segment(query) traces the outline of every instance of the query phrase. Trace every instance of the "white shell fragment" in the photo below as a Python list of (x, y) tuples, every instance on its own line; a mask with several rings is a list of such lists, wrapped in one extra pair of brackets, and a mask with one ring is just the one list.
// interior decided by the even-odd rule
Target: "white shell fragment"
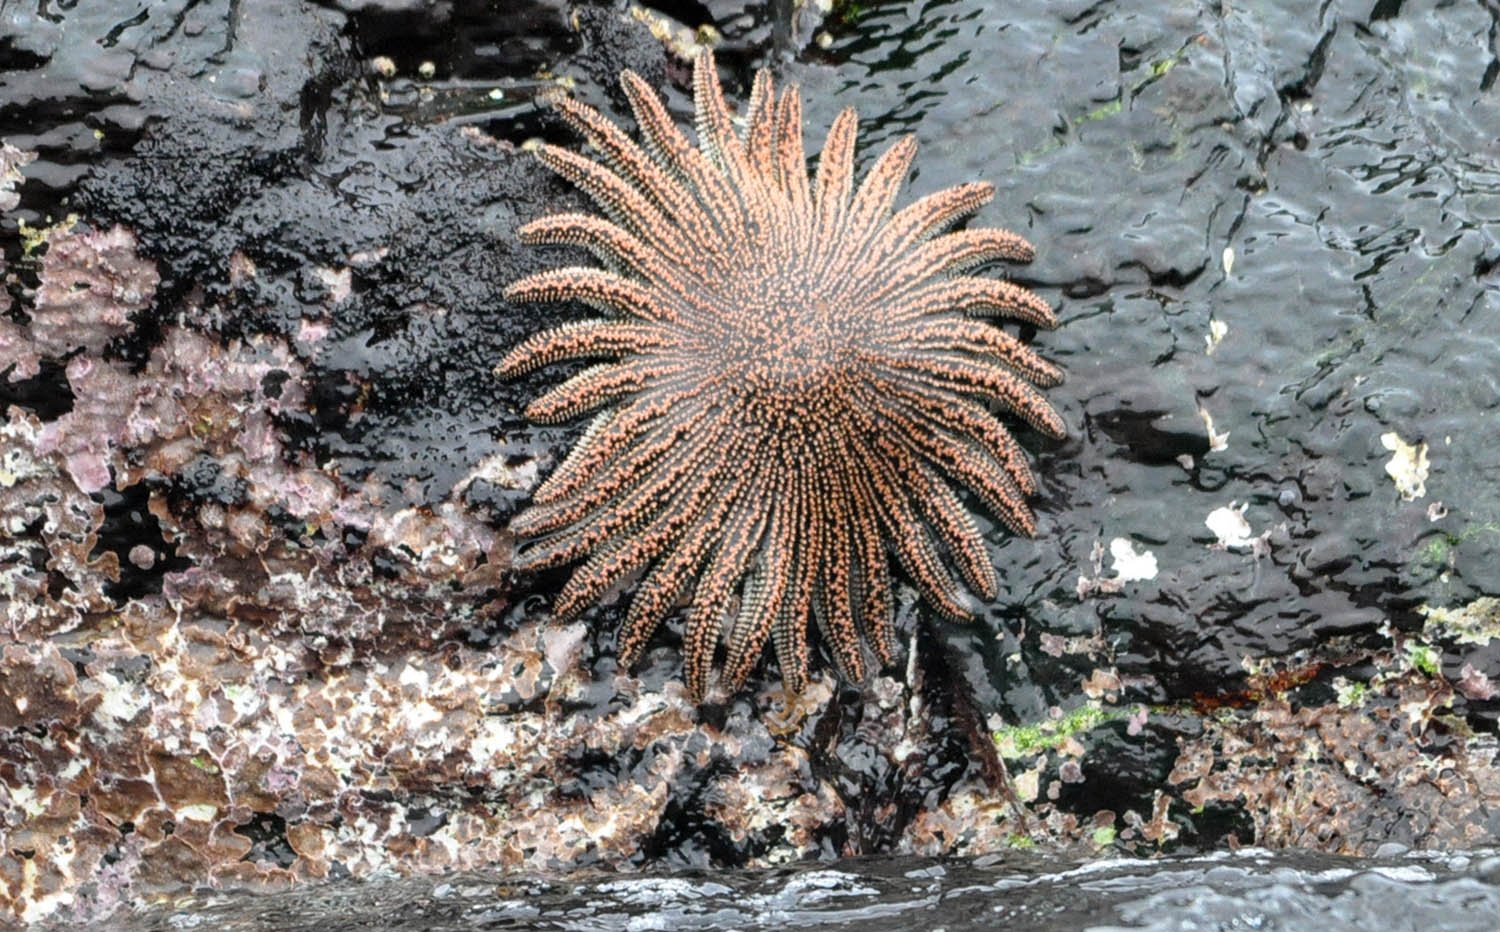
[(1243, 515), (1249, 503), (1238, 505), (1232, 501), (1229, 506), (1220, 507), (1211, 512), (1205, 520), (1206, 526), (1213, 532), (1217, 539), (1217, 546), (1227, 549), (1253, 546), (1254, 538), (1250, 525)]
[(1221, 433), (1216, 432), (1211, 414), (1204, 407), (1199, 407), (1198, 412), (1205, 425), (1209, 443), (1209, 451), (1214, 452), (1220, 452), (1227, 449), (1227, 442), (1230, 435), (1228, 431)]
[(1227, 334), (1229, 329), (1227, 323), (1213, 318), (1209, 323), (1209, 332), (1205, 336), (1206, 348), (1205, 355), (1212, 355)]
[(1396, 488), (1404, 501), (1412, 501), (1425, 495), (1425, 481), (1429, 474), (1429, 463), (1426, 443), (1408, 444), (1396, 432), (1387, 432), (1380, 437), (1382, 445), (1394, 454), (1385, 466), (1386, 473), (1394, 480)]
[(1126, 582), (1149, 580), (1154, 579), (1158, 573), (1158, 564), (1154, 553), (1148, 550), (1137, 552), (1132, 542), (1124, 537), (1118, 537), (1111, 540), (1110, 549), (1117, 581)]

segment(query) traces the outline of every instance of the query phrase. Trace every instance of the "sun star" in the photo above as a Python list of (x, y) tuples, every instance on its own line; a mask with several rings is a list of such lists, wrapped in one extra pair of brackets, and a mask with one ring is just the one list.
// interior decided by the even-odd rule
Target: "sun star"
[(1061, 371), (983, 317), (1010, 317), (1049, 329), (1057, 322), (1049, 305), (1024, 287), (964, 272), (992, 260), (1030, 261), (1034, 251), (1022, 237), (1000, 229), (947, 230), (991, 199), (992, 185), (972, 182), (931, 194), (894, 213), (891, 207), (917, 148), (909, 135), (884, 152), (854, 189), (855, 112), (847, 108), (833, 121), (813, 179), (806, 172), (798, 88), (775, 95), (769, 70), (756, 75), (742, 133), (735, 131), (710, 52), (695, 61), (693, 78), (698, 144), (688, 142), (650, 86), (629, 70), (621, 78), (643, 137), (639, 145), (599, 112), (565, 97), (556, 107), (599, 153), (597, 161), (555, 146), (539, 147), (540, 161), (587, 193), (607, 216), (551, 214), (521, 228), (524, 243), (586, 246), (607, 268), (564, 267), (523, 278), (505, 292), (511, 302), (580, 300), (606, 315), (541, 332), (512, 349), (495, 369), (505, 379), (563, 360), (603, 358), (530, 403), (526, 416), (554, 424), (597, 411), (582, 437), (510, 527), (531, 541), (514, 564), (527, 570), (581, 562), (555, 601), (554, 617), (571, 620), (629, 574), (642, 573), (618, 638), (621, 664), (632, 666), (663, 619), (685, 600), (684, 677), (694, 699), (703, 699), (722, 643), (722, 684), (740, 688), (770, 639), (787, 689), (801, 691), (809, 668), (808, 620), (814, 620), (843, 676), (864, 679), (867, 643), (882, 665), (894, 660), (892, 559), (934, 609), (955, 620), (972, 617), (959, 581), (987, 601), (998, 595), (998, 580), (980, 532), (957, 490), (965, 487), (1017, 534), (1033, 535), (1036, 523), (1026, 501), (1038, 488), (1023, 453), (995, 409), (1010, 413), (1048, 436), (1063, 437), (1064, 423), (1036, 388), (1061, 382)]

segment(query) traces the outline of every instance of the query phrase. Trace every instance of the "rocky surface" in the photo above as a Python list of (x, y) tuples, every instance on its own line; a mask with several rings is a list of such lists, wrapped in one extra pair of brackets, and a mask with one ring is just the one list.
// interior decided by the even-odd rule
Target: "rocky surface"
[[(1145, 853), (1255, 843), (1370, 854), (1388, 842), (1453, 849), (1495, 836), (1500, 509), (1493, 421), (1500, 399), (1495, 12), (1479, 4), (1238, 8), (978, 3), (705, 4), (688, 7), (527, 0), (499, 19), (482, 2), (236, 3), (160, 3), (136, 20), (103, 3), (0, 12), (0, 46), (16, 53), (0, 79), (0, 406), (0, 914), (70, 924), (181, 893), (501, 866), (520, 873), (598, 867), (739, 867), (874, 852), (977, 854), (1020, 847)], [(1050, 448), (1031, 436), (1045, 486), (1037, 541), (991, 535), (1006, 586), (985, 624), (963, 629), (902, 609), (907, 664), (856, 688), (824, 671), (802, 698), (781, 696), (769, 660), (745, 694), (694, 709), (682, 691), (673, 631), (634, 672), (617, 669), (611, 641), (622, 599), (567, 627), (546, 616), (561, 575), (514, 576), (505, 524), (577, 428), (536, 429), (518, 411), (549, 377), (498, 384), (489, 371), (502, 351), (557, 312), (500, 303), (503, 284), (563, 257), (514, 247), (515, 226), (578, 200), (523, 154), (527, 138), (573, 141), (536, 100), (564, 90), (620, 115), (613, 74), (635, 67), (684, 112), (684, 52), (714, 41), (735, 100), (758, 63), (803, 83), (812, 140), (846, 103), (860, 107), (866, 149), (910, 130), (922, 141), (912, 195), (979, 177), (1001, 187), (979, 222), (1018, 228), (1041, 252), (1022, 280), (1058, 304), (1064, 325), (1035, 342), (1069, 371), (1056, 399), (1075, 434)]]

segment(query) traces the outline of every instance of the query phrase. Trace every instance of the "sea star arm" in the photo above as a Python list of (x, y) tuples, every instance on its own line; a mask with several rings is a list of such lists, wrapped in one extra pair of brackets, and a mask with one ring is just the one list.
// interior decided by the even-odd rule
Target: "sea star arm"
[(696, 255), (705, 256), (712, 254), (712, 242), (703, 236), (709, 228), (707, 217), (699, 203), (617, 126), (592, 108), (564, 96), (555, 103), (556, 108), (572, 126), (584, 135), (600, 151), (609, 167), (630, 185), (646, 193), (676, 227), (676, 232), (691, 245)]
[(662, 328), (649, 324), (627, 323), (604, 319), (591, 319), (571, 322), (528, 338), (511, 350), (496, 367), (495, 373), (502, 378), (511, 378), (560, 361), (593, 357), (619, 357), (642, 352), (667, 345), (671, 338)]
[(674, 301), (664, 299), (659, 289), (604, 270), (590, 267), (567, 267), (552, 269), (531, 275), (517, 281), (508, 287), (503, 296), (508, 300), (519, 303), (540, 303), (578, 300), (612, 316), (634, 317), (644, 320), (675, 321), (684, 317), (683, 308)]
[(649, 357), (640, 357), (621, 363), (608, 363), (588, 368), (530, 402), (525, 411), (527, 418), (538, 423), (560, 423), (642, 391), (655, 381), (669, 377), (681, 371), (682, 364), (665, 364), (662, 360)]
[[(812, 203), (803, 142), (801, 96), (796, 86), (785, 90), (777, 104), (776, 121), (777, 125), (775, 143), (776, 186), (787, 193), (794, 216), (807, 218)], [(799, 248), (805, 248), (806, 243), (798, 243)]]
[(996, 359), (1018, 372), (1034, 384), (1045, 387), (1057, 385), (1062, 381), (1062, 371), (1036, 353), (1014, 336), (985, 322), (950, 315), (922, 318), (905, 326), (897, 337), (902, 343), (924, 349), (957, 351), (976, 355), (984, 359)]
[(848, 525), (847, 496), (843, 489), (829, 489), (827, 498), (815, 504), (817, 518), (825, 529), (822, 536), (823, 554), (820, 563), (820, 578), (814, 589), (814, 619), (825, 642), (829, 647), (839, 672), (851, 682), (858, 683), (864, 680), (866, 673), (858, 615), (853, 574), (853, 556)]
[(730, 183), (708, 160), (701, 150), (693, 146), (676, 126), (659, 98), (646, 82), (632, 71), (622, 73), (622, 85), (641, 129), (646, 148), (657, 164), (681, 178), (709, 216), (721, 240), (740, 235), (743, 231), (743, 217), (735, 208), (739, 200)]
[(684, 627), (684, 679), (691, 695), (699, 699), (705, 694), (724, 620), (738, 582), (744, 577), (752, 559), (761, 542), (765, 525), (759, 513), (759, 469), (754, 469), (755, 478), (742, 483), (730, 518), (724, 526), (724, 532), (696, 587), (693, 602)]
[(834, 119), (819, 158), (813, 189), (815, 243), (824, 247), (822, 251), (829, 251), (839, 243), (838, 231), (841, 227), (848, 203), (853, 173), (853, 152), (857, 128), (857, 113), (851, 108), (845, 108)]
[(536, 149), (536, 157), (550, 169), (583, 191), (603, 210), (610, 220), (630, 231), (667, 255), (681, 254), (689, 248), (675, 224), (671, 223), (651, 199), (603, 164), (558, 146), (542, 145)]
[(533, 494), (534, 508), (553, 508), (574, 499), (586, 487), (610, 488), (629, 483), (650, 462), (691, 435), (710, 416), (708, 411), (683, 404), (693, 392), (679, 381), (662, 385), (623, 404), (614, 418), (583, 436), (565, 460)]
[(606, 219), (592, 215), (572, 213), (543, 216), (518, 229), (517, 234), (522, 243), (537, 245), (570, 245), (586, 248), (616, 273), (629, 273), (643, 281), (656, 283), (657, 287), (671, 289), (686, 289), (686, 282), (697, 280), (684, 276), (682, 268), (659, 251), (645, 246), (639, 238)]
[(722, 673), (724, 685), (731, 690), (739, 689), (760, 656), (783, 604), (789, 598), (791, 553), (796, 544), (790, 529), (794, 521), (790, 505), (785, 496), (777, 495), (770, 498), (772, 512), (767, 532), (743, 587), (740, 607), (729, 633), (727, 655)]
[(912, 380), (901, 380), (882, 384), (881, 389), (906, 405), (912, 415), (924, 419), (935, 427), (956, 438), (966, 438), (999, 463), (1027, 497), (1039, 491), (1035, 479), (1019, 445), (1003, 423), (978, 402), (955, 394), (943, 388)]
[(883, 226), (879, 243), (884, 254), (899, 255), (977, 211), (993, 197), (995, 186), (986, 182), (972, 182), (944, 189), (925, 196), (900, 210)]
[(911, 506), (891, 464), (902, 457), (893, 438), (886, 436), (880, 440), (882, 461), (874, 463), (866, 476), (872, 497), (881, 503), (880, 517), (887, 530), (898, 562), (926, 599), (944, 616), (957, 621), (968, 621), (973, 617), (956, 583), (942, 564), (928, 530)]
[[(680, 446), (667, 450), (664, 456), (642, 469), (635, 482), (626, 484), (596, 485), (591, 495), (576, 497), (556, 506), (568, 520), (566, 526), (521, 552), (516, 563), (529, 569), (558, 565), (618, 534), (641, 530), (668, 511), (667, 502), (677, 502), (676, 508), (683, 514), (691, 513), (690, 505), (714, 490), (727, 468), (726, 451), (731, 445), (722, 427), (705, 431), (705, 436), (721, 443), (726, 449), (704, 455)], [(559, 526), (558, 515), (541, 522), (551, 529)]]
[(899, 301), (899, 314), (893, 314), (893, 323), (951, 311), (979, 316), (990, 315), (1012, 318), (1050, 329), (1056, 325), (1056, 317), (1049, 304), (1029, 290), (1005, 281), (975, 277), (961, 277), (948, 280), (929, 282), (914, 289)]

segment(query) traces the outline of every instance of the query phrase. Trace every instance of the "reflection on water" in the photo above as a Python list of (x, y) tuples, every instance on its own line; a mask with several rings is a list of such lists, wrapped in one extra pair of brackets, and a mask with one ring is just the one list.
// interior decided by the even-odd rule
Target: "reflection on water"
[(1391, 929), (1493, 930), (1500, 915), (1500, 855), (1493, 851), (1466, 854), (1394, 853), (1385, 858), (1357, 859), (1267, 852), (1261, 849), (1159, 860), (1116, 859), (1064, 865), (1019, 853), (958, 862), (889, 858), (751, 872), (685, 874), (669, 877), (597, 875), (587, 880), (519, 881), (496, 874), (474, 873), (440, 879), (379, 882), (265, 897), (246, 894), (142, 916), (118, 929), (211, 929), (215, 932), (315, 929), (325, 932), (359, 929), (466, 930), (523, 929), (604, 932), (610, 930), (846, 929), (1009, 930)]

